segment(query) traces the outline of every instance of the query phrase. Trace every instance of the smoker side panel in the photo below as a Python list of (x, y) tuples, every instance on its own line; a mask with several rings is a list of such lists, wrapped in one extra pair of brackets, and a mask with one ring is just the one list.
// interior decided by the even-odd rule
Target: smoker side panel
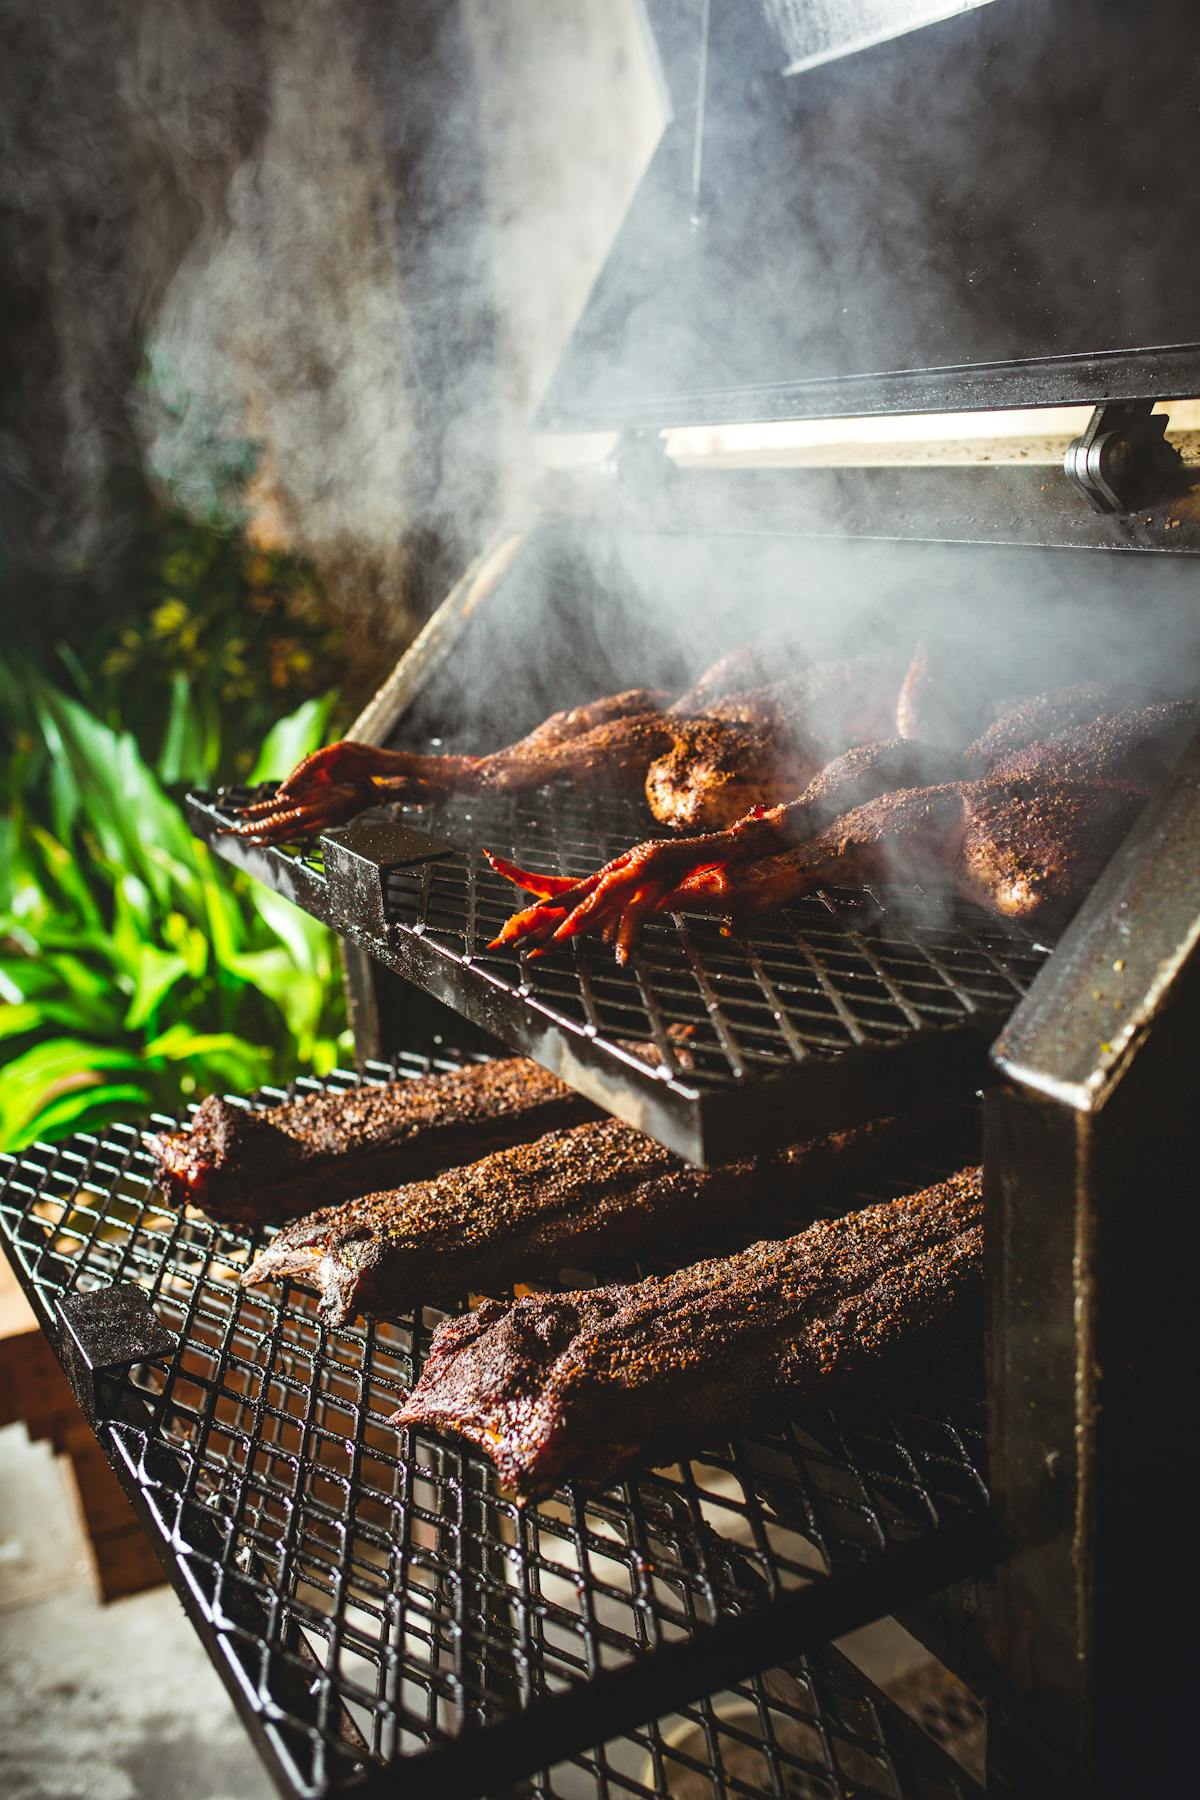
[(1197, 1474), (1197, 1435), (1188, 1372), (1192, 1364), (1200, 1111), (1195, 1101), (1196, 1035), (1200, 1022), (1200, 742), (1192, 745), (1168, 790), (1119, 854), (994, 1049), (1004, 1086), (989, 1099), (986, 1143), (991, 1311), (990, 1434), (1000, 1529), (1011, 1553), (997, 1575), (993, 1641), (1010, 1694), (996, 1717), (991, 1749), (998, 1784), (1031, 1753), (1059, 1768), (1057, 1793), (1103, 1782), (1107, 1791), (1173, 1791), (1191, 1673), (1187, 1656), (1164, 1644), (1179, 1596), (1195, 1590), (1195, 1534), (1185, 1513)]

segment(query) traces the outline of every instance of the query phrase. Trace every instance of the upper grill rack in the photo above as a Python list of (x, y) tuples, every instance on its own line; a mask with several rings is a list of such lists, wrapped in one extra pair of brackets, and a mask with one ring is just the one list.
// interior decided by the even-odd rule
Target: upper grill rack
[[(437, 808), (406, 808), (400, 816), (456, 846), (452, 856), (387, 876), (381, 923), (358, 904), (340, 909), (326, 877), (319, 840), (288, 849), (254, 847), (219, 832), (260, 789), (189, 796), (190, 823), (217, 851), (359, 943), (377, 959), (693, 1161), (703, 1162), (833, 1129), (908, 1103), (934, 1080), (943, 1092), (968, 1089), (982, 1077), (987, 1039), (1028, 989), (1049, 951), (1020, 926), (995, 920), (945, 892), (856, 890), (821, 893), (747, 929), (692, 915), (651, 921), (627, 970), (600, 944), (582, 939), (552, 956), (536, 958), (486, 947), (518, 900), (514, 888), (491, 871), (481, 854), (484, 845), (540, 872), (581, 875), (652, 832), (653, 822), (640, 804), (626, 798), (584, 796), (554, 786), (532, 795), (459, 799)], [(649, 1065), (633, 1052), (638, 1045), (654, 1045), (657, 1063)]]
[[(137, 1129), (122, 1126), (0, 1159), (0, 1236), (46, 1330), (54, 1334), (58, 1300), (118, 1281), (139, 1284), (179, 1343), (175, 1356), (121, 1378), (99, 1434), (231, 1692), (287, 1792), (310, 1797), (361, 1788), (365, 1773), (404, 1758), (417, 1791), (480, 1793), (559, 1758), (596, 1777), (595, 1793), (657, 1794), (670, 1758), (658, 1727), (636, 1735), (658, 1774), (609, 1782), (609, 1751), (583, 1757), (580, 1748), (820, 1642), (949, 1581), (987, 1558), (982, 1408), (975, 1399), (901, 1411), (878, 1397), (847, 1409), (814, 1409), (783, 1431), (728, 1445), (592, 1496), (569, 1486), (541, 1505), (517, 1509), (481, 1459), (418, 1433), (407, 1444), (385, 1422), (424, 1357), (434, 1316), (330, 1330), (296, 1288), (277, 1298), (243, 1293), (235, 1284), (257, 1238), (183, 1215), (164, 1202)], [(759, 1682), (741, 1690), (757, 1710), (745, 1731), (773, 1768), (791, 1766), (799, 1716), (813, 1794), (908, 1793), (883, 1714), (854, 1728), (879, 1784), (855, 1787), (844, 1718), (811, 1664), (782, 1710)], [(731, 1636), (750, 1617), (763, 1649), (750, 1654)], [(405, 1055), (398, 1071), (419, 1074), (430, 1064)], [(552, 1771), (535, 1791), (566, 1794)], [(703, 1644), (703, 1664), (677, 1666)]]

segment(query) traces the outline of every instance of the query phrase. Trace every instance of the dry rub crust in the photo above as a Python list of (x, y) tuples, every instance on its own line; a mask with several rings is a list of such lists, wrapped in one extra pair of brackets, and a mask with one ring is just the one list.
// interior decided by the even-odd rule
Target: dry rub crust
[(468, 791), (519, 792), (558, 779), (572, 779), (584, 785), (602, 784), (614, 790), (636, 789), (644, 778), (646, 767), (653, 757), (667, 749), (674, 738), (671, 724), (657, 711), (611, 717), (581, 733), (534, 733), (517, 745), (478, 760), (464, 786)]
[(271, 1109), (249, 1110), (212, 1095), (201, 1104), (189, 1129), (150, 1137), (147, 1142), (159, 1160), (162, 1177), (177, 1199), (200, 1207), (217, 1219), (272, 1222), (297, 1215), (316, 1200), (336, 1200), (398, 1179), (419, 1177), (450, 1162), (588, 1117), (595, 1109), (555, 1077), (525, 1058), (504, 1058), (445, 1073), (298, 1097)]
[(703, 718), (677, 721), (673, 746), (650, 764), (646, 779), (646, 797), (652, 813), (661, 823), (685, 832), (722, 829), (756, 806), (770, 807), (794, 798), (812, 778), (822, 759), (819, 752), (763, 725)]
[(1002, 916), (1030, 921), (1061, 918), (1082, 899), (1141, 810), (1145, 797), (1136, 790), (1087, 786), (1049, 785), (1042, 781), (963, 784), (967, 820), (955, 872), (959, 893)]
[(564, 1268), (594, 1267), (621, 1254), (662, 1255), (665, 1247), (700, 1242), (742, 1229), (748, 1208), (763, 1220), (784, 1207), (791, 1218), (821, 1209), (879, 1176), (901, 1151), (923, 1154), (958, 1137), (967, 1153), (960, 1114), (941, 1108), (876, 1121), (799, 1145), (705, 1169), (694, 1168), (633, 1127), (609, 1118), (550, 1133), (532, 1143), (513, 1147), (428, 1181), (363, 1197), (293, 1222), (265, 1247), (242, 1279), (245, 1287), (290, 1277), (320, 1288), (323, 1313), (336, 1324), (357, 1313), (380, 1316), (404, 1314), (423, 1303), (449, 1304), (471, 1291), (496, 1292), (518, 1281), (559, 1279)]
[(628, 1248), (676, 1225), (695, 1209), (723, 1209), (753, 1171), (752, 1161), (709, 1172), (693, 1168), (632, 1126), (606, 1118), (549, 1134), (426, 1181), (364, 1197), (295, 1222), (268, 1245), (242, 1280), (248, 1286), (286, 1275), (319, 1283), (324, 1314), (336, 1324), (358, 1312), (375, 1315), (408, 1311), (416, 1303), (451, 1303), (472, 1288), (501, 1289), (517, 1279), (551, 1277), (566, 1263), (604, 1249)]
[(972, 1167), (916, 1195), (815, 1224), (787, 1241), (757, 1243), (738, 1255), (699, 1263), (667, 1277), (509, 1303), (491, 1302), (438, 1328), (419, 1382), (392, 1422), (461, 1438), (491, 1458), (503, 1479), (523, 1495), (541, 1494), (572, 1475), (603, 1486), (634, 1463), (655, 1465), (725, 1439), (748, 1423), (869, 1379), (910, 1369), (977, 1333), (981, 1322), (983, 1225), (980, 1170)]
[(1138, 696), (1132, 687), (1099, 681), (1072, 684), (1030, 697), (1008, 707), (963, 751), (963, 765), (969, 773), (982, 775), (994, 770), (1003, 760), (1032, 745), (1130, 706)]
[(953, 781), (957, 772), (957, 758), (945, 749), (898, 737), (854, 746), (834, 758), (819, 771), (797, 802), (814, 825), (829, 824), (850, 810), (888, 793), (944, 784)]
[(1181, 700), (1128, 708), (1061, 731), (1001, 757), (990, 771), (989, 781), (1031, 781), (1128, 785), (1147, 795), (1159, 787), (1181, 749), (1200, 721), (1200, 704)]

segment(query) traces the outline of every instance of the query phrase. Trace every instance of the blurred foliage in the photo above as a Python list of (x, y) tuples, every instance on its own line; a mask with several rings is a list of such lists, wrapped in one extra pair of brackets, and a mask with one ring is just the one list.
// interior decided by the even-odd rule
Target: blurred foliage
[(0, 830), (0, 1146), (11, 1148), (159, 1110), (176, 1112), (182, 1096), (288, 1080), (304, 1064), (324, 1072), (349, 1051), (334, 937), (289, 903), (236, 873), (190, 836), (180, 804), (186, 787), (279, 776), (336, 731), (331, 690), (342, 683), (344, 634), (332, 628), (318, 580), (301, 558), (262, 546), (249, 531), (261, 447), (223, 432), (169, 369), (147, 367), (144, 384), (180, 466), (205, 472), (204, 492), (163, 485), (175, 501), (150, 492), (145, 471), (128, 471), (126, 488), (109, 496), (110, 548), (85, 571), (0, 564), (0, 782), (6, 803)]
[[(181, 1095), (287, 1079), (303, 1063), (325, 1072), (348, 1051), (333, 935), (278, 896), (236, 875), (192, 835), (166, 782), (210, 772), (212, 748), (202, 701), (184, 681), (173, 687), (169, 722), (153, 767), (129, 730), (118, 730), (28, 666), (0, 666), (0, 695), (10, 744), (2, 766), (7, 804), (0, 837), (0, 1144), (9, 1149), (158, 1109), (175, 1112)], [(266, 736), (254, 774), (278, 774), (325, 738), (333, 697), (307, 699)]]
[(148, 503), (142, 529), (124, 561), (120, 601), (107, 598), (90, 625), (86, 668), (65, 635), (35, 660), (59, 674), (99, 717), (115, 728), (131, 731), (168, 784), (210, 781), (218, 771), (227, 781), (246, 775), (268, 730), (284, 711), (327, 690), (343, 673), (342, 638), (329, 627), (317, 581), (300, 558), (255, 547), (239, 534), (198, 524), (156, 503)]

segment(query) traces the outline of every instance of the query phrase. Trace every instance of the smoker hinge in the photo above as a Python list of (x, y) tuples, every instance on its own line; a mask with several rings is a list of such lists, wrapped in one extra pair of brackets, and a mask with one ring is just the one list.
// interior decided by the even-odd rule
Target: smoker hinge
[(412, 829), (402, 822), (360, 817), (348, 825), (322, 833), (321, 845), (328, 892), (330, 923), (337, 929), (357, 929), (377, 936), (387, 929), (386, 888), (388, 873), (454, 855), (455, 845)]
[(136, 1283), (124, 1282), (71, 1295), (56, 1302), (61, 1327), (59, 1350), (72, 1390), (88, 1421), (95, 1425), (112, 1411), (111, 1402), (120, 1377), (136, 1364), (172, 1357), (177, 1350), (177, 1337), (155, 1315), (146, 1292)]
[(1165, 440), (1167, 416), (1153, 411), (1154, 401), (1111, 402), (1096, 407), (1083, 435), (1069, 444), (1064, 463), (1065, 474), (1096, 511), (1107, 513), (1127, 513), (1161, 497), (1181, 465), (1181, 454)]

